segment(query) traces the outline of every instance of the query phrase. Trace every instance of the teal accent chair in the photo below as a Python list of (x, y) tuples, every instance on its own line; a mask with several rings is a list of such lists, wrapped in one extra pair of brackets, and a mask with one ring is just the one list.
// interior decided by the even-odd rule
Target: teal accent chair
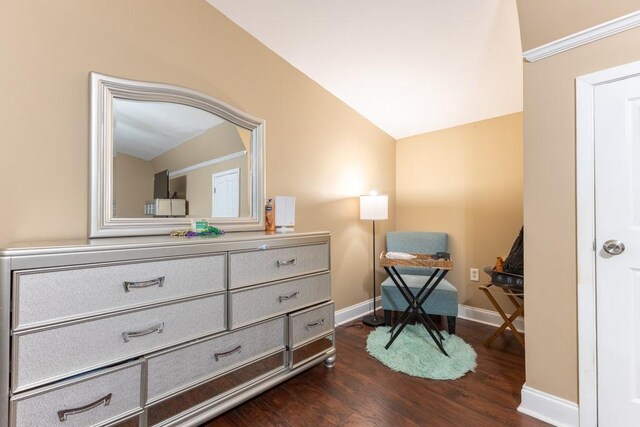
[[(436, 232), (387, 232), (386, 237), (386, 251), (413, 253), (422, 253), (433, 254), (437, 252), (448, 252), (448, 233)], [(427, 314), (439, 315), (447, 317), (448, 332), (454, 335), (458, 308), (457, 288), (448, 281), (445, 276), (424, 304), (423, 308)], [(381, 298), (385, 324), (390, 325), (392, 311), (404, 311), (408, 304), (390, 277), (381, 284)], [(418, 293), (434, 270), (426, 268), (396, 267), (401, 276), (414, 295)]]

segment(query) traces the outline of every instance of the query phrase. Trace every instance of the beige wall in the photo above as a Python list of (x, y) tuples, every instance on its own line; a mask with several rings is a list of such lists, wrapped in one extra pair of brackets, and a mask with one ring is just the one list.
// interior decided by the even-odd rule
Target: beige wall
[(296, 195), (297, 230), (329, 230), (332, 234), (332, 262), (333, 296), (339, 309), (362, 301), (370, 296), (370, 223), (358, 220), (358, 195), (373, 188), (390, 193), (390, 220), (380, 223), (380, 232), (395, 227), (395, 141), (270, 51), (202, 0), (112, 0), (70, 0), (65, 2), (4, 0), (0, 20), (2, 30), (0, 78), (0, 135), (0, 187), (7, 204), (0, 212), (0, 246), (13, 241), (80, 238), (87, 237), (89, 114), (89, 72), (93, 70), (113, 76), (176, 84), (207, 93), (254, 116), (266, 119), (266, 195)]
[(113, 167), (114, 169), (114, 183), (115, 217), (122, 218), (137, 218), (144, 217), (144, 202), (153, 198), (154, 184), (154, 170), (150, 162), (126, 154), (120, 153), (114, 157)]
[[(495, 310), (478, 288), (479, 283), (469, 281), (469, 269), (495, 265), (495, 257), (507, 255), (522, 225), (523, 173), (523, 144), (522, 113), (517, 113), (399, 140), (397, 144), (396, 167), (397, 229), (403, 231), (441, 231), (449, 233), (449, 249), (456, 266), (446, 278), (458, 288), (460, 303)], [(489, 277), (482, 273), (480, 278), (483, 282)]]
[(525, 51), (559, 39), (582, 30), (639, 10), (640, 10), (639, 0), (516, 0), (520, 19), (521, 39), (524, 52)]
[(151, 162), (157, 172), (168, 168), (171, 172), (185, 168), (205, 161), (214, 159), (242, 151), (246, 148), (238, 130), (238, 127), (230, 123), (226, 122), (218, 125), (166, 152), (152, 159)]
[[(525, 245), (525, 267), (527, 278), (526, 316), (527, 324), (526, 380), (528, 386), (573, 401), (578, 401), (576, 246), (575, 137), (575, 77), (634, 61), (640, 60), (640, 51), (632, 47), (640, 45), (640, 29), (635, 29), (532, 63), (526, 63), (524, 69), (525, 195), (524, 218), (526, 234)], [(521, 29), (534, 28), (541, 18), (538, 14), (529, 15), (520, 11)], [(604, 6), (594, 9), (594, 14), (601, 13), (603, 21), (611, 19), (608, 8)]]

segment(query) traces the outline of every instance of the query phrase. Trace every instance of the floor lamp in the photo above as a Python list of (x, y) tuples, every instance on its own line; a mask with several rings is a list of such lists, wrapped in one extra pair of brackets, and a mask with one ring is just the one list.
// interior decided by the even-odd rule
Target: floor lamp
[(375, 307), (376, 303), (376, 281), (375, 270), (376, 262), (375, 239), (375, 220), (386, 220), (388, 217), (388, 195), (384, 194), (372, 194), (360, 196), (360, 220), (372, 220), (373, 238), (373, 281), (373, 314), (364, 316), (362, 319), (363, 324), (370, 326), (379, 326), (384, 324), (384, 320), (376, 315)]

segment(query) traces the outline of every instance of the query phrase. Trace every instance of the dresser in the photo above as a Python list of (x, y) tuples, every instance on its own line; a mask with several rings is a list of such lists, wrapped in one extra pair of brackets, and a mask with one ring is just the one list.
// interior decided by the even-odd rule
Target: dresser
[(335, 362), (334, 305), (331, 299), (330, 238), (327, 232), (293, 233), (237, 232), (215, 237), (167, 237), (111, 238), (77, 242), (53, 242), (13, 245), (0, 253), (0, 426), (181, 426), (200, 424), (319, 363), (332, 367)]

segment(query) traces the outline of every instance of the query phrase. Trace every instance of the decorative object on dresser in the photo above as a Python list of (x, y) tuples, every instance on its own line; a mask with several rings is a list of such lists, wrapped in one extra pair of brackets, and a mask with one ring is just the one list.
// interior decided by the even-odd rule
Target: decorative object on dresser
[(276, 230), (282, 232), (292, 231), (295, 224), (295, 197), (291, 196), (275, 196), (275, 222)]
[(207, 238), (155, 237), (104, 239), (90, 241), (16, 245), (0, 252), (0, 407), (0, 426), (85, 425), (177, 426), (200, 424), (322, 361), (330, 368), (335, 362), (334, 329), (334, 306), (331, 297), (329, 234), (325, 232), (276, 234), (261, 232), (242, 232)]
[(372, 194), (360, 196), (360, 220), (372, 220), (373, 239), (372, 258), (372, 277), (373, 299), (373, 314), (362, 317), (362, 321), (365, 325), (372, 326), (379, 326), (385, 324), (384, 319), (377, 316), (375, 308), (376, 304), (376, 283), (375, 270), (376, 266), (375, 235), (375, 220), (386, 220), (388, 217), (388, 195), (384, 194), (379, 194), (372, 192)]

